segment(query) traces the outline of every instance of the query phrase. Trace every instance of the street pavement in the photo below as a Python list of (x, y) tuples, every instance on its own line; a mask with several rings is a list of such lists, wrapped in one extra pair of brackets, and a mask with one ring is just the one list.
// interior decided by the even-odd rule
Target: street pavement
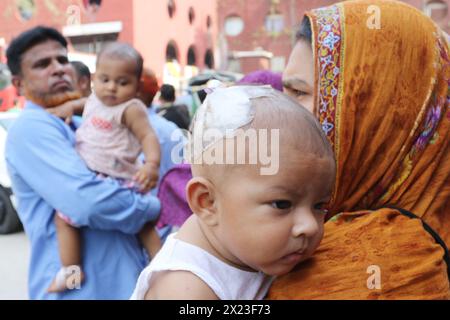
[(29, 253), (30, 251), (28, 239), (23, 232), (10, 235), (0, 235), (0, 300), (21, 300), (28, 299), (27, 280), (27, 274), (29, 259)]

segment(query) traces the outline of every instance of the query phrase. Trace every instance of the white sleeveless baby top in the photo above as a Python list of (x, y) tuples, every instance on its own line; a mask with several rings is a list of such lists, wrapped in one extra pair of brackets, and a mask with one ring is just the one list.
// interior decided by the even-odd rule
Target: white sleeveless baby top
[(133, 300), (143, 300), (148, 290), (152, 275), (156, 272), (163, 271), (188, 271), (193, 273), (205, 282), (221, 300), (260, 300), (264, 298), (274, 278), (266, 275), (260, 272), (250, 272), (239, 269), (229, 265), (202, 249), (196, 246), (175, 238), (175, 234), (171, 234), (166, 241), (161, 249), (149, 265), (144, 269), (140, 275), (135, 289), (131, 298)]

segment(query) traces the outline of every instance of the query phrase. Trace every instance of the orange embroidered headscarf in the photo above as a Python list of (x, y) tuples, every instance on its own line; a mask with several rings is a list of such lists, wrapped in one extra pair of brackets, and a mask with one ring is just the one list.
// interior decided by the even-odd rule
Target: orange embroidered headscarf
[[(318, 86), (317, 102), (319, 118), (334, 148), (338, 168), (332, 212), (336, 213), (361, 209), (373, 209), (389, 204), (408, 210), (425, 219), (449, 242), (450, 236), (450, 166), (449, 139), (450, 115), (448, 107), (448, 88), (450, 79), (449, 50), (446, 37), (430, 19), (413, 7), (396, 1), (349, 1), (326, 8), (313, 11), (308, 14), (312, 23), (314, 48)], [(448, 226), (442, 229), (444, 221)]]
[[(449, 136), (450, 117), (449, 106), (450, 63), (447, 37), (431, 20), (418, 10), (401, 2), (388, 0), (360, 0), (343, 2), (307, 13), (312, 25), (316, 88), (315, 102), (316, 113), (335, 151), (337, 166), (337, 178), (330, 210), (332, 219), (326, 223), (324, 239), (314, 257), (291, 273), (276, 281), (269, 294), (269, 298), (309, 299), (432, 298), (448, 298), (447, 267), (443, 259), (444, 249), (423, 229), (420, 219), (411, 219), (392, 209), (377, 209), (389, 205), (405, 209), (424, 219), (450, 246), (450, 169)], [(372, 291), (366, 282), (369, 276), (366, 271), (371, 264), (381, 269), (382, 289)]]

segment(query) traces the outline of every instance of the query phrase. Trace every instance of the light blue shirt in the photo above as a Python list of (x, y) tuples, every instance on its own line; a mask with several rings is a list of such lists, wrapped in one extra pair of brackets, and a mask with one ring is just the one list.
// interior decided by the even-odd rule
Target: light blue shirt
[(180, 163), (183, 155), (182, 148), (186, 142), (186, 139), (179, 128), (172, 122), (167, 120), (156, 113), (153, 107), (149, 107), (148, 110), (148, 116), (150, 123), (158, 138), (161, 150), (161, 156), (158, 187), (151, 191), (156, 196), (159, 183), (163, 177), (175, 164)]
[[(25, 109), (9, 130), (6, 145), (6, 160), (12, 183), (12, 188), (18, 202), (18, 212), (31, 244), (31, 255), (29, 271), (29, 295), (31, 299), (128, 299), (132, 293), (139, 275), (147, 262), (143, 251), (135, 235), (146, 222), (157, 219), (161, 205), (155, 197), (141, 195), (123, 187), (114, 179), (101, 180), (88, 169), (74, 148), (75, 140), (74, 132), (60, 119), (48, 113), (38, 105), (27, 102)], [(60, 261), (54, 219), (55, 208), (62, 212), (81, 228), (83, 269), (86, 277), (79, 290), (75, 289), (58, 294), (47, 294), (47, 289), (60, 267)]]

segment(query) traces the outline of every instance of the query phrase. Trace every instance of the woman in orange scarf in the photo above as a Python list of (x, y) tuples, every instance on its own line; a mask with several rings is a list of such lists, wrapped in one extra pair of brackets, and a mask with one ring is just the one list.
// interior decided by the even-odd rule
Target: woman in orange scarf
[[(450, 64), (447, 37), (430, 19), (414, 8), (396, 1), (384, 0), (345, 1), (309, 12), (283, 77), (285, 89), (317, 115), (334, 149), (337, 163), (337, 178), (330, 208), (330, 217), (325, 226), (325, 236), (315, 256), (289, 274), (278, 279), (269, 293), (268, 299), (449, 299), (448, 265), (445, 244), (450, 245), (450, 169), (449, 134), (450, 119), (449, 104)], [(418, 218), (411, 218), (409, 213), (415, 214)]]

